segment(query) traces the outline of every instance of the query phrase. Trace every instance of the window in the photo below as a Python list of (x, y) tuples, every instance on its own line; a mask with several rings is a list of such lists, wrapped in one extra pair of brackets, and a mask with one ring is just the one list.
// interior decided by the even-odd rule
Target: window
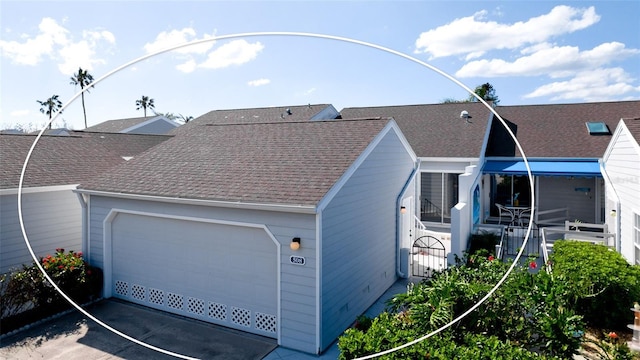
[(603, 122), (587, 122), (586, 124), (588, 131), (590, 135), (610, 135), (611, 133), (607, 125)]
[(634, 213), (634, 218), (633, 235), (634, 243), (635, 263), (636, 265), (640, 265), (640, 214)]
[(515, 175), (507, 175), (491, 174), (490, 176), (491, 192), (490, 190), (491, 208), (490, 212), (492, 216), (497, 216), (498, 212), (497, 208), (494, 204), (499, 204), (509, 206), (531, 206), (531, 195), (529, 177), (527, 176)]
[(458, 200), (458, 180), (459, 174), (443, 173), (421, 173), (421, 221), (440, 223), (451, 223), (451, 208), (457, 204)]

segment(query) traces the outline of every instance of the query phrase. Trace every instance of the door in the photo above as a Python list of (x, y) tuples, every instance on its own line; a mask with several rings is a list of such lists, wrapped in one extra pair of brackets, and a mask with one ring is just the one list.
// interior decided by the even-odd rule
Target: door
[(112, 221), (112, 293), (115, 297), (154, 308), (266, 336), (277, 337), (277, 246), (263, 228), (230, 225), (121, 213)]

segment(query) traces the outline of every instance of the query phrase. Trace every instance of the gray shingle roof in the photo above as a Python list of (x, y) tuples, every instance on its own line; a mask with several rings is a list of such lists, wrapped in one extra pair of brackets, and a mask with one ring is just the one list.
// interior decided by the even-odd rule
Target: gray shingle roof
[[(385, 117), (393, 117), (418, 157), (459, 157), (476, 158), (480, 156), (490, 112), (482, 103), (453, 103), (447, 104), (412, 105), (375, 107), (346, 108), (341, 111), (342, 118), (354, 118), (378, 116)], [(472, 117), (469, 123), (459, 117), (463, 110), (467, 110)]]
[(230, 124), (264, 123), (271, 122), (295, 122), (309, 120), (331, 105), (327, 104), (308, 104), (310, 105), (287, 106), (256, 108), (243, 109), (221, 110), (215, 110), (207, 113), (195, 119), (184, 125), (172, 130), (170, 134), (177, 135), (187, 132), (193, 127), (197, 126), (217, 124), (217, 125)]
[[(605, 122), (612, 134), (621, 118), (631, 118), (640, 116), (640, 101), (621, 101), (619, 102), (610, 102), (567, 104), (507, 106), (500, 106), (496, 109), (504, 120), (513, 123), (516, 135), (525, 153), (529, 157), (586, 158), (598, 158), (602, 157), (611, 139), (611, 135), (589, 135), (585, 122)], [(510, 155), (521, 156), (517, 150)], [(493, 138), (489, 148), (496, 145)], [(495, 155), (488, 152), (488, 156)]]
[(631, 134), (635, 139), (638, 144), (640, 144), (640, 117), (636, 118), (629, 118), (623, 119), (626, 126)]
[[(34, 149), (25, 174), (24, 187), (64, 185), (77, 184), (87, 180), (115, 166), (124, 162), (123, 156), (135, 156), (170, 138), (170, 136), (121, 134), (113, 133), (74, 133), (69, 136), (42, 136)], [(35, 140), (36, 135), (0, 135), (0, 156), (1, 172), (0, 189), (15, 188), (19, 185), (20, 173), (29, 150)]]
[(121, 131), (144, 122), (158, 116), (154, 115), (155, 116), (143, 117), (130, 118), (124, 119), (120, 119), (108, 120), (98, 124), (88, 127), (81, 131), (92, 132), (104, 132), (117, 133)]
[(157, 146), (128, 162), (97, 178), (82, 184), (79, 188), (119, 193), (129, 193), (179, 198), (200, 199), (254, 203), (298, 205), (316, 205), (390, 120), (380, 120), (279, 122), (235, 125), (211, 125), (194, 127), (185, 136), (177, 136)]

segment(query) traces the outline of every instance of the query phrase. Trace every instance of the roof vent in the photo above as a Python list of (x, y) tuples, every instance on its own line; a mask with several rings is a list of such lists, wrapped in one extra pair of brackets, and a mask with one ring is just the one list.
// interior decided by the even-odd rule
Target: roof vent
[(463, 110), (460, 114), (460, 118), (464, 118), (467, 123), (471, 123), (469, 119), (473, 117), (470, 114), (469, 116), (469, 112), (465, 110)]
[(288, 115), (292, 115), (292, 112), (290, 108), (288, 108), (287, 107), (286, 112)]

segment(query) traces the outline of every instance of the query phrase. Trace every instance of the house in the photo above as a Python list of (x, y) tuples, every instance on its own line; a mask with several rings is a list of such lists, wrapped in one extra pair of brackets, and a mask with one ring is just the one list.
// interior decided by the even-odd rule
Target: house
[[(416, 180), (416, 199), (414, 212), (428, 229), (450, 234), (452, 254), (461, 255), (467, 247), (468, 237), (482, 224), (498, 221), (499, 217), (497, 203), (517, 209), (525, 209), (532, 204), (529, 179), (521, 152), (499, 119), (480, 103), (442, 104), (342, 109), (341, 114), (347, 117), (370, 116), (393, 116), (420, 160), (419, 176)], [(534, 220), (537, 226), (556, 225), (563, 224), (565, 220), (578, 220), (589, 223), (601, 223), (605, 221), (604, 182), (601, 172), (600, 162), (611, 137), (610, 131), (621, 117), (638, 116), (640, 105), (638, 101), (511, 106), (493, 107), (514, 134), (527, 156), (534, 180), (536, 212)]]
[[(318, 120), (282, 121), (281, 112), (271, 114), (273, 109), (246, 111), (262, 121), (218, 123), (198, 118), (189, 123), (174, 137), (110, 171), (83, 183), (78, 190), (86, 206), (83, 216), (90, 225), (86, 255), (92, 264), (102, 268), (105, 276), (104, 296), (117, 298), (173, 313), (277, 339), (279, 345), (313, 354), (322, 352), (397, 280), (397, 238), (396, 225), (400, 218), (400, 204), (414, 193), (407, 186), (416, 170), (416, 158), (394, 119)], [(300, 107), (291, 107), (292, 117)]]
[(79, 131), (84, 132), (117, 133), (138, 134), (153, 134), (160, 135), (167, 134), (172, 130), (180, 126), (180, 124), (161, 115), (154, 115), (156, 116), (121, 119), (109, 120), (86, 128)]
[[(467, 246), (451, 240), (451, 232), (456, 229), (452, 224), (452, 210), (459, 201), (460, 193), (473, 191), (471, 185), (463, 182), (471, 176), (460, 177), (465, 173), (472, 172), (477, 177), (482, 164), (492, 117), (491, 111), (481, 103), (447, 103), (445, 104), (434, 104), (370, 107), (346, 108), (341, 111), (342, 117), (353, 118), (372, 116), (389, 116), (395, 119), (418, 158), (419, 164), (415, 179), (411, 185), (415, 188), (416, 197), (404, 204), (408, 214), (416, 214), (418, 220), (431, 230), (430, 234), (435, 235), (440, 238), (450, 252), (461, 254)], [(401, 250), (403, 257), (407, 257), (416, 238), (410, 236), (417, 233), (412, 227), (412, 222), (406, 220), (401, 229)], [(402, 259), (402, 273), (409, 275), (409, 259)]]
[[(162, 136), (93, 133), (89, 135), (42, 136), (33, 151), (24, 175), (22, 194), (22, 208), (25, 230), (35, 254), (39, 257), (53, 253), (57, 247), (81, 252), (83, 235), (82, 209), (77, 197), (72, 191), (80, 183), (114, 166), (169, 138)], [(18, 214), (18, 187), (22, 170), (27, 155), (36, 138), (36, 135), (14, 134), (1, 134), (0, 139), (0, 208), (0, 273), (5, 273), (33, 261), (24, 241)]]
[[(616, 234), (616, 245), (623, 256), (632, 264), (640, 265), (640, 121), (640, 117), (633, 118), (623, 118), (618, 122), (610, 142), (604, 154), (602, 162), (603, 166), (603, 173), (606, 185), (605, 194), (605, 222)], [(635, 112), (640, 115), (640, 110)]]

